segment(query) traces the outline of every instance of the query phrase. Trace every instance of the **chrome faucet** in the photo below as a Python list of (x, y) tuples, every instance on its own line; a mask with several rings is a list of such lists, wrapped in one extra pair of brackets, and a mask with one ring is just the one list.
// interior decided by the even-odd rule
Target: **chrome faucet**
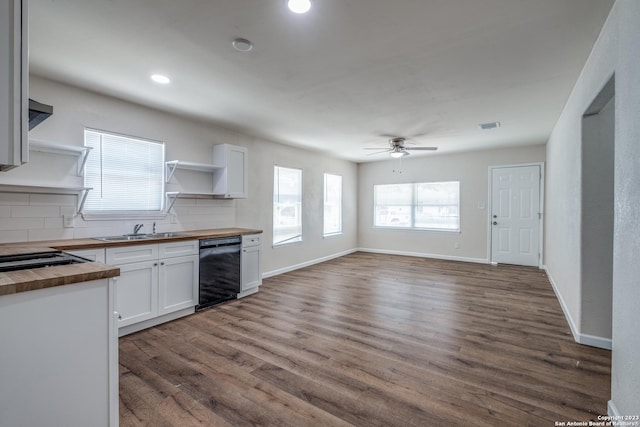
[(134, 224), (133, 233), (135, 235), (137, 235), (140, 230), (143, 226), (143, 224), (136, 224), (135, 226)]
[(152, 228), (152, 234), (156, 234), (156, 223), (154, 220)]

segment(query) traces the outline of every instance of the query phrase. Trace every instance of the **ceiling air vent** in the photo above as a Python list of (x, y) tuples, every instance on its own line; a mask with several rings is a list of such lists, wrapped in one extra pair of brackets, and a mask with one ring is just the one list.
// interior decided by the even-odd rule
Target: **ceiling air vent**
[(480, 129), (485, 130), (489, 130), (498, 128), (501, 126), (500, 122), (489, 122), (487, 123), (483, 123), (479, 125)]

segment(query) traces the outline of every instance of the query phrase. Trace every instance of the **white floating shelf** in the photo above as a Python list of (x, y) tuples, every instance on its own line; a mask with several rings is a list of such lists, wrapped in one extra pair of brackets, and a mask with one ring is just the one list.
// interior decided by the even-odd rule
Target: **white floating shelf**
[(76, 173), (78, 177), (83, 175), (84, 166), (87, 160), (88, 155), (92, 147), (78, 146), (72, 146), (59, 144), (36, 140), (29, 140), (29, 150), (31, 151), (56, 154), (61, 155), (69, 155), (77, 157), (77, 168)]
[[(168, 207), (166, 211), (167, 213), (171, 211), (177, 199), (217, 199), (221, 198), (221, 194), (207, 193), (203, 193), (181, 192), (167, 192), (166, 196), (168, 200)], [(171, 201), (169, 204), (169, 199)]]
[(65, 187), (43, 186), (20, 185), (4, 184), (0, 184), (0, 192), (15, 193), (38, 194), (72, 195), (78, 196), (78, 201), (76, 209), (76, 214), (82, 211), (88, 192), (93, 189), (89, 187)]
[(166, 171), (165, 176), (165, 182), (169, 183), (176, 169), (184, 169), (197, 171), (202, 172), (207, 172), (211, 173), (224, 167), (216, 165), (210, 164), (190, 162), (178, 160), (174, 160), (165, 162)]

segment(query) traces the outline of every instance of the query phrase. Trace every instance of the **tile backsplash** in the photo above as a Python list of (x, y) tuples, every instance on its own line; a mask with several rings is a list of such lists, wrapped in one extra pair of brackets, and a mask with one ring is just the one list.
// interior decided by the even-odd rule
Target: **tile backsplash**
[[(140, 233), (150, 233), (155, 221), (157, 232), (178, 231), (200, 229), (232, 227), (235, 225), (236, 209), (234, 200), (200, 199), (178, 199), (170, 212), (164, 218), (145, 220), (84, 220), (81, 215), (74, 216), (78, 196), (72, 195), (6, 193), (0, 192), (0, 243), (35, 241), (94, 237), (132, 233), (134, 225), (140, 223), (145, 224)], [(65, 227), (65, 216), (72, 219), (72, 227)]]

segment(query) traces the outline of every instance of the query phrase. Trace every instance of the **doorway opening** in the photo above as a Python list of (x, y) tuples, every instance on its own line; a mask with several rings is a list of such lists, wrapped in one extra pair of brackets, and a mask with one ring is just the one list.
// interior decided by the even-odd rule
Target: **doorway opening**
[(612, 325), (613, 243), (614, 227), (614, 157), (615, 125), (615, 78), (611, 77), (582, 116), (581, 171), (581, 242), (580, 249), (581, 305), (580, 328), (582, 343), (611, 349)]

